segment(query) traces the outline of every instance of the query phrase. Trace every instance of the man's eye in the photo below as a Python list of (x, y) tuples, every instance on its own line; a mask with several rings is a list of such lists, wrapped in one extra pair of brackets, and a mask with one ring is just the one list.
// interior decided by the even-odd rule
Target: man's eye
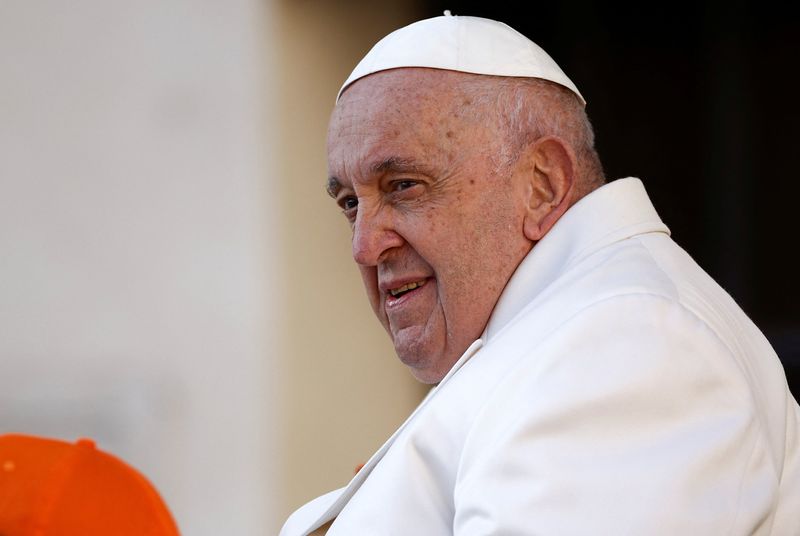
[(349, 196), (342, 199), (339, 204), (344, 211), (348, 211), (356, 208), (358, 204), (357, 198), (353, 196)]
[(416, 185), (418, 181), (410, 180), (400, 180), (392, 182), (392, 191), (400, 191), (408, 189)]

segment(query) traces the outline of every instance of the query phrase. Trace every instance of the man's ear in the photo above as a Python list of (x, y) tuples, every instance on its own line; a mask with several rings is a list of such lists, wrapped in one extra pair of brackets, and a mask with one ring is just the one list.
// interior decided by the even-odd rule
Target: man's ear
[(548, 136), (539, 139), (528, 147), (527, 155), (528, 159), (527, 173), (525, 179), (527, 183), (527, 203), (523, 225), (523, 230), (526, 238), (534, 242), (541, 239), (570, 206), (576, 176), (576, 157), (571, 147), (558, 137)]

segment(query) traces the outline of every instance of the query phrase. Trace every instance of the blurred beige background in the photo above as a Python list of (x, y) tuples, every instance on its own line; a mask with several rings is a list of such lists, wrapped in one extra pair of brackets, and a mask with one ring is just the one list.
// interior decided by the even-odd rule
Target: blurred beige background
[(372, 315), (350, 256), (348, 226), (325, 193), (325, 128), (338, 86), (375, 39), (418, 17), (412, 2), (245, 0), (104, 1), (6, 0), (0, 3), (0, 433), (21, 432), (73, 439), (90, 436), (146, 473), (166, 499), (185, 535), (274, 534), (291, 510), (316, 495), (342, 485), (416, 405), (425, 391), (397, 362), (387, 338)]

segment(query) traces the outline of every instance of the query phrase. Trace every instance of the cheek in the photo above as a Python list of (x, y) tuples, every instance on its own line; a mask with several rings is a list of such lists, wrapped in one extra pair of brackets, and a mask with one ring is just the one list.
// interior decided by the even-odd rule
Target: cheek
[(437, 252), (447, 283), (448, 301), (455, 301), (467, 309), (477, 309), (487, 314), (503, 289), (506, 282), (530, 247), (522, 232), (522, 216), (515, 212), (515, 207), (505, 199), (487, 197), (479, 200), (461, 214), (446, 231), (447, 237), (439, 242), (446, 245)]

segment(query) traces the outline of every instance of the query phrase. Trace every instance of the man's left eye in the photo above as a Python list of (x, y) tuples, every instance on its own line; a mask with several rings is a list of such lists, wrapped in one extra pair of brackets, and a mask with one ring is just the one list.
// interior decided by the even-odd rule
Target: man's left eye
[(418, 183), (413, 180), (400, 180), (392, 182), (392, 191), (400, 191), (408, 189), (416, 185)]

